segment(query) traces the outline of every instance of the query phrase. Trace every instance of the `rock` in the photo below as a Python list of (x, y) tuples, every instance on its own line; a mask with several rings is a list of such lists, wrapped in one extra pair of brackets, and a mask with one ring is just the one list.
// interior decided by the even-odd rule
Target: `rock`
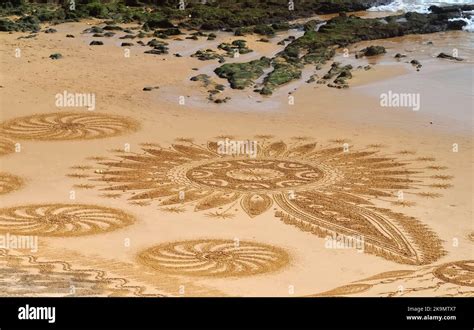
[(222, 57), (223, 56), (210, 49), (205, 49), (207, 50), (199, 50), (192, 54), (191, 57), (195, 57), (202, 61), (204, 61), (216, 59), (221, 59)]
[(16, 23), (9, 19), (0, 19), (0, 31), (7, 32), (12, 31), (16, 31), (17, 29)]
[(104, 34), (100, 33), (97, 33), (93, 34), (93, 37), (104, 37)]
[(256, 41), (261, 42), (268, 43), (269, 41), (269, 39), (265, 38), (261, 38)]
[(236, 52), (237, 53), (242, 54), (246, 54), (251, 52), (253, 51), (246, 46), (246, 41), (241, 39), (237, 40), (235, 40), (231, 43), (222, 43), (218, 45), (218, 49), (221, 49), (227, 52), (226, 56), (231, 57), (235, 57)]
[(418, 60), (414, 59), (410, 61), (410, 64), (412, 64), (412, 66), (416, 67), (416, 68), (418, 72), (422, 66), (420, 62)]
[(173, 36), (180, 35), (182, 34), (181, 30), (175, 27), (166, 29), (163, 30), (155, 31), (156, 34), (158, 34), (166, 36)]
[(166, 50), (160, 49), (154, 48), (156, 49), (149, 50), (144, 52), (144, 53), (149, 54), (157, 55), (168, 54), (168, 51)]
[(355, 57), (358, 58), (366, 56), (367, 57), (379, 55), (386, 53), (386, 49), (382, 46), (369, 46), (369, 47), (362, 49), (360, 52), (356, 53)]
[(153, 87), (149, 86), (147, 86), (143, 88), (143, 91), (152, 91), (154, 89), (159, 89), (159, 87), (157, 86)]
[(469, 5), (465, 4), (467, 5), (454, 5), (438, 7), (439, 6), (430, 6), (429, 9), (432, 13), (437, 14), (460, 13), (458, 12), (465, 11), (470, 11), (474, 10), (474, 5)]
[(468, 23), (462, 20), (454, 20), (452, 21), (448, 21), (447, 26), (448, 29), (451, 30), (462, 30), (467, 24)]
[(40, 23), (39, 19), (35, 16), (24, 16), (14, 21), (8, 19), (0, 18), (0, 31), (4, 31), (9, 32), (16, 31), (27, 32), (25, 31), (40, 32)]
[(271, 64), (271, 60), (265, 57), (261, 57), (260, 59), (244, 63), (233, 63), (225, 64), (215, 69), (214, 71), (220, 78), (224, 78), (228, 80), (232, 88), (237, 89), (243, 89), (253, 84), (253, 80), (258, 78), (264, 74), (264, 69), (269, 68)]
[(447, 59), (451, 60), (462, 61), (464, 60), (461, 58), (452, 56), (444, 53), (439, 53), (441, 54), (438, 54), (437, 58)]
[(75, 36), (71, 34), (67, 34), (66, 37), (69, 38), (75, 38)]
[(215, 89), (219, 91), (223, 91), (225, 90), (225, 86), (221, 84), (217, 84), (215, 87)]
[(225, 103), (229, 100), (230, 100), (230, 97), (226, 97), (223, 99), (216, 99), (215, 98), (214, 103), (218, 104)]
[(168, 45), (168, 43), (154, 39), (150, 40), (147, 44), (148, 46), (155, 47), (163, 47)]
[(107, 32), (102, 35), (105, 37), (112, 37), (117, 33), (111, 32)]
[(312, 83), (316, 81), (316, 78), (319, 76), (316, 74), (311, 75), (310, 78), (305, 82), (308, 83)]
[(210, 77), (206, 74), (199, 74), (199, 75), (191, 77), (190, 80), (193, 81), (198, 81), (203, 83), (205, 87), (209, 85), (211, 81), (210, 82)]
[(94, 26), (90, 28), (84, 30), (83, 33), (103, 33), (104, 31), (103, 29), (97, 26)]
[(128, 34), (126, 35), (125, 35), (119, 38), (120, 39), (132, 39), (136, 38), (136, 36)]
[(55, 60), (63, 58), (61, 57), (63, 56), (59, 53), (53, 53), (55, 54), (51, 54), (49, 57), (49, 58)]
[(102, 29), (109, 31), (122, 31), (123, 29), (123, 28), (117, 25), (107, 25)]
[(266, 86), (264, 87), (259, 91), (261, 95), (271, 95), (273, 92), (271, 88), (270, 90), (270, 88)]
[(53, 28), (49, 28), (44, 31), (44, 32), (48, 34), (51, 33), (56, 33), (57, 31), (57, 30)]
[(103, 42), (101, 41), (93, 40), (95, 41), (91, 41), (89, 45), (95, 45), (93, 46), (98, 45), (103, 45)]
[(182, 57), (182, 55), (178, 53), (175, 53), (174, 56), (180, 58), (178, 57)]
[(393, 57), (398, 59), (406, 57), (407, 55), (399, 53), (398, 53)]
[(146, 30), (153, 30), (159, 28), (172, 28), (175, 26), (167, 19), (163, 19), (152, 17), (146, 21), (143, 27)]
[(144, 46), (145, 46), (145, 43), (142, 41), (140, 40), (136, 43), (141, 45)]
[(125, 42), (124, 41), (121, 45), (121, 47), (130, 47), (134, 45), (133, 43)]

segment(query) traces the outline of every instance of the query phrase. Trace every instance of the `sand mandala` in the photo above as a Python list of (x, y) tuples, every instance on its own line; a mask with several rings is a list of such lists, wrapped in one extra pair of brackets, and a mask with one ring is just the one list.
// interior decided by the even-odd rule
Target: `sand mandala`
[(474, 297), (474, 260), (463, 260), (446, 263), (436, 266), (431, 266), (423, 267), (417, 270), (402, 270), (390, 271), (378, 274), (362, 280), (338, 287), (334, 289), (317, 294), (312, 296), (381, 296), (385, 297), (418, 296), (445, 296), (468, 297)]
[(156, 246), (141, 252), (138, 257), (139, 262), (165, 273), (180, 275), (197, 276), (222, 277), (245, 276), (253, 275), (271, 272), (279, 269), (285, 266), (289, 263), (289, 255), (283, 250), (273, 246), (259, 243), (242, 241), (238, 242), (231, 240), (192, 240), (177, 242), (167, 243)]
[(71, 204), (34, 204), (0, 209), (0, 232), (21, 235), (55, 236), (59, 237), (89, 235), (112, 231), (130, 225), (135, 221), (133, 217), (119, 210), (93, 205)]
[(92, 139), (108, 137), (123, 134), (127, 132), (134, 131), (138, 128), (138, 123), (131, 119), (119, 116), (86, 112), (59, 112), (53, 113), (40, 114), (17, 118), (4, 122), (0, 126), (0, 131), (5, 135), (19, 139), (40, 140), (71, 140)]
[(6, 173), (0, 172), (0, 195), (8, 193), (17, 190), (23, 186), (23, 180), (19, 177), (12, 175)]
[(272, 208), (277, 208), (275, 215), (284, 222), (321, 237), (329, 235), (343, 235), (347, 237), (364, 237), (364, 251), (401, 263), (414, 264), (425, 264), (433, 262), (444, 254), (441, 242), (435, 234), (416, 219), (394, 211), (395, 207), (409, 207), (415, 204), (409, 197), (435, 198), (440, 196), (439, 191), (450, 187), (451, 176), (442, 173), (446, 168), (435, 163), (433, 157), (418, 157), (411, 151), (404, 150), (391, 154), (382, 154), (383, 145), (370, 145), (359, 149), (342, 139), (323, 144), (317, 143), (305, 138), (295, 138), (288, 142), (278, 141), (269, 136), (259, 136), (256, 158), (219, 154), (218, 142), (212, 141), (200, 146), (189, 139), (179, 139), (179, 143), (164, 149), (153, 143), (144, 144), (140, 153), (119, 152), (113, 157), (90, 157), (96, 164), (75, 166), (71, 176), (86, 180), (82, 184), (93, 185), (101, 190), (104, 197), (117, 198), (120, 194), (128, 197), (132, 204), (145, 206), (156, 202), (164, 211), (179, 212), (190, 206), (196, 211), (204, 211), (207, 216), (219, 219), (232, 218), (238, 204), (252, 219)]

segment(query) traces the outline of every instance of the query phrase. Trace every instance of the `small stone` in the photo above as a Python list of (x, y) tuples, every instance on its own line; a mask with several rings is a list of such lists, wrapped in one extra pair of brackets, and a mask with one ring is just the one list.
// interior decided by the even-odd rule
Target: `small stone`
[(56, 60), (62, 58), (62, 55), (59, 53), (56, 53), (52, 54), (48, 57), (51, 59)]
[(441, 54), (438, 54), (437, 58), (453, 60), (459, 61), (463, 61), (463, 59), (461, 58), (452, 56), (444, 53), (439, 53)]
[(398, 53), (393, 57), (398, 59), (403, 58), (407, 56), (404, 54)]

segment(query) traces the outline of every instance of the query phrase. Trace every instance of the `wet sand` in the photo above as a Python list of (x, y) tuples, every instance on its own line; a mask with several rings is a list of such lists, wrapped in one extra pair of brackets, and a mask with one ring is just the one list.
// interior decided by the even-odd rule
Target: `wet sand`
[[(436, 199), (410, 198), (415, 204), (411, 206), (389, 206), (393, 210), (418, 218), (440, 236), (447, 254), (438, 263), (472, 258), (472, 244), (466, 236), (472, 231), (472, 119), (472, 93), (468, 94), (469, 82), (472, 91), (472, 54), (462, 53), (471, 46), (472, 37), (464, 32), (372, 42), (372, 44), (389, 45), (388, 52), (370, 71), (356, 70), (349, 90), (338, 90), (315, 84), (306, 84), (303, 79), (283, 87), (270, 98), (249, 91), (226, 90), (224, 94), (233, 97), (227, 104), (218, 105), (205, 101), (205, 89), (196, 87), (199, 83), (188, 81), (191, 76), (210, 71), (218, 65), (216, 61), (203, 62), (193, 58), (172, 56), (174, 52), (190, 52), (222, 41), (240, 39), (223, 33), (213, 42), (194, 41), (170, 42), (170, 56), (157, 56), (142, 54), (149, 47), (133, 46), (130, 58), (124, 58), (124, 49), (117, 46), (117, 40), (102, 38), (105, 46), (89, 46), (90, 36), (79, 34), (86, 26), (83, 22), (57, 25), (58, 34), (39, 33), (37, 38), (17, 40), (20, 33), (0, 34), (0, 75), (1, 121), (38, 113), (62, 111), (54, 106), (55, 95), (64, 91), (96, 93), (96, 113), (130, 116), (141, 123), (141, 130), (127, 135), (87, 141), (21, 141), (21, 152), (1, 157), (1, 170), (23, 177), (26, 182), (24, 188), (1, 196), (1, 207), (30, 203), (68, 203), (70, 190), (79, 180), (67, 176), (71, 166), (84, 164), (87, 157), (110, 155), (109, 151), (129, 144), (133, 152), (140, 152), (140, 142), (154, 142), (167, 147), (178, 138), (192, 138), (199, 144), (221, 135), (230, 135), (247, 140), (258, 134), (269, 134), (288, 142), (293, 137), (308, 136), (323, 144), (332, 139), (346, 139), (360, 147), (375, 143), (384, 145), (383, 152), (389, 154), (402, 150), (415, 150), (419, 156), (433, 156), (453, 177), (451, 189), (441, 191), (442, 196)], [(200, 238), (238, 238), (277, 245), (291, 252), (291, 266), (270, 274), (238, 278), (171, 278), (136, 265), (136, 282), (157, 288), (168, 295), (176, 295), (180, 284), (190, 285), (186, 295), (288, 296), (309, 295), (325, 291), (381, 272), (403, 269), (417, 270), (416, 266), (398, 264), (370, 254), (361, 254), (351, 250), (329, 250), (324, 248), (324, 240), (285, 224), (275, 218), (271, 210), (255, 218), (250, 218), (240, 210), (237, 217), (223, 221), (209, 218), (198, 212), (165, 213), (155, 206), (132, 206), (123, 199), (107, 199), (99, 197), (101, 191), (93, 190), (76, 190), (76, 202), (98, 204), (123, 210), (140, 219), (135, 225), (106, 234), (69, 238), (40, 238), (39, 255), (86, 265), (90, 262), (118, 276), (126, 276), (139, 251), (161, 242)], [(424, 106), (418, 112), (381, 108), (377, 95), (389, 88), (403, 88), (421, 93)], [(256, 42), (256, 36), (244, 37), (254, 52), (240, 57), (239, 61), (275, 54), (280, 36), (269, 43)], [(446, 50), (456, 44), (467, 62), (457, 63), (433, 58), (433, 54)], [(394, 61), (392, 53), (403, 51), (399, 47), (410, 50), (410, 58), (420, 59), (424, 67), (418, 73), (410, 64)], [(428, 53), (421, 45), (429, 39), (435, 42)], [(55, 61), (47, 57), (59, 51), (64, 57)], [(151, 92), (142, 91), (144, 86), (160, 86)], [(294, 96), (294, 105), (288, 105), (288, 92)], [(21, 49), (22, 57), (14, 58), (15, 48)], [(459, 152), (453, 154), (452, 143), (459, 144)], [(179, 96), (185, 96), (185, 105), (178, 104)], [(122, 243), (127, 237), (132, 243), (128, 248)], [(74, 33), (76, 39), (65, 38), (66, 33)], [(364, 43), (352, 46), (360, 50)], [(113, 262), (125, 264), (113, 268)], [(438, 295), (433, 290), (425, 295)], [(228, 83), (214, 76), (219, 83)], [(65, 108), (67, 111), (84, 109)], [(439, 45), (441, 39), (448, 43)], [(365, 65), (364, 59), (357, 64)], [(448, 107), (455, 102), (456, 108)]]

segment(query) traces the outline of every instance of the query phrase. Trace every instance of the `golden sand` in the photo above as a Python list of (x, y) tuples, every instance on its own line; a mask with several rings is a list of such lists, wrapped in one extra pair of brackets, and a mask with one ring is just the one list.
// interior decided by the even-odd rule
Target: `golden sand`
[[(10, 287), (6, 294), (47, 295), (290, 296), (357, 294), (370, 296), (421, 295), (474, 295), (472, 288), (472, 206), (472, 121), (459, 119), (452, 113), (473, 105), (460, 95), (467, 87), (445, 84), (443, 92), (454, 106), (448, 112), (445, 104), (433, 105), (428, 100), (439, 94), (421, 87), (420, 91), (430, 108), (417, 111), (381, 108), (378, 96), (370, 93), (378, 86), (413, 86), (419, 77), (426, 77), (427, 86), (439, 82), (436, 72), (460, 72), (450, 78), (453, 83), (472, 72), (472, 62), (454, 63), (424, 56), (418, 39), (401, 40), (410, 47), (410, 58), (422, 58), (423, 68), (418, 72), (408, 63), (387, 60), (400, 50), (392, 44), (386, 57), (373, 64), (372, 70), (357, 69), (347, 91), (299, 81), (282, 87), (269, 99), (253, 92), (227, 89), (222, 95), (232, 97), (226, 104), (215, 104), (205, 99), (205, 89), (188, 80), (195, 74), (210, 73), (219, 64), (171, 54), (208, 47), (200, 41), (171, 41), (169, 56), (146, 55), (142, 46), (131, 46), (129, 58), (115, 40), (104, 40), (105, 46), (89, 46), (90, 36), (79, 33), (88, 26), (84, 22), (57, 25), (58, 34), (43, 34), (31, 39), (17, 39), (22, 33), (0, 34), (0, 92), (4, 137), (0, 138), (1, 171), (22, 178), (24, 187), (2, 195), (1, 207), (6, 213), (23, 204), (23, 215), (14, 221), (0, 220), (2, 232), (40, 235), (40, 248), (35, 256), (0, 249), (0, 263), (7, 265), (14, 279), (23, 269), (42, 268), (48, 282), (60, 283), (41, 290)], [(230, 162), (231, 171), (222, 171), (223, 161), (207, 148), (216, 137), (258, 141), (271, 151), (261, 160), (281, 161), (248, 171)], [(185, 249), (202, 249), (198, 240), (205, 242), (250, 242), (249, 252), (223, 253), (214, 252), (195, 269), (196, 258)], [(55, 95), (64, 91), (96, 94), (96, 108), (92, 113), (84, 108), (56, 108)], [(367, 253), (360, 253), (355, 249), (326, 248), (328, 233), (367, 236)], [(70, 214), (74, 205), (89, 208), (70, 224), (71, 216), (46, 223), (37, 217), (38, 205), (65, 206), (62, 211)], [(257, 42), (257, 37), (246, 37), (253, 52), (230, 61), (242, 61), (276, 53), (281, 36), (269, 43)], [(155, 246), (173, 250), (173, 261), (143, 265), (136, 258)], [(249, 276), (194, 276), (176, 270), (181, 253), (190, 257), (184, 268), (231, 275), (242, 273)], [(197, 160), (202, 160), (195, 172), (164, 172)], [(263, 181), (270, 186), (247, 191), (239, 184)], [(276, 189), (287, 179), (295, 182), (294, 189)], [(215, 43), (239, 39), (221, 33)], [(390, 281), (381, 283), (377, 274), (389, 274)], [(64, 56), (59, 60), (48, 59), (56, 51)], [(296, 200), (290, 200), (287, 190), (296, 190)], [(300, 173), (292, 172), (295, 166), (309, 167)], [(76, 119), (66, 120), (72, 112), (82, 114)], [(193, 242), (182, 249), (175, 242)], [(160, 87), (149, 92), (143, 91), (145, 86)], [(76, 292), (70, 292), (71, 283), (78, 283)], [(461, 31), (446, 37), (451, 42)], [(350, 151), (346, 159), (343, 153), (346, 144)], [(418, 283), (421, 277), (434, 284)], [(21, 57), (15, 57), (15, 49), (21, 49)], [(75, 34), (76, 38), (64, 38), (67, 33)], [(225, 178), (228, 189), (220, 189)], [(202, 189), (191, 189), (188, 181)], [(183, 202), (178, 192), (185, 190)], [(216, 83), (226, 82), (214, 76)]]

